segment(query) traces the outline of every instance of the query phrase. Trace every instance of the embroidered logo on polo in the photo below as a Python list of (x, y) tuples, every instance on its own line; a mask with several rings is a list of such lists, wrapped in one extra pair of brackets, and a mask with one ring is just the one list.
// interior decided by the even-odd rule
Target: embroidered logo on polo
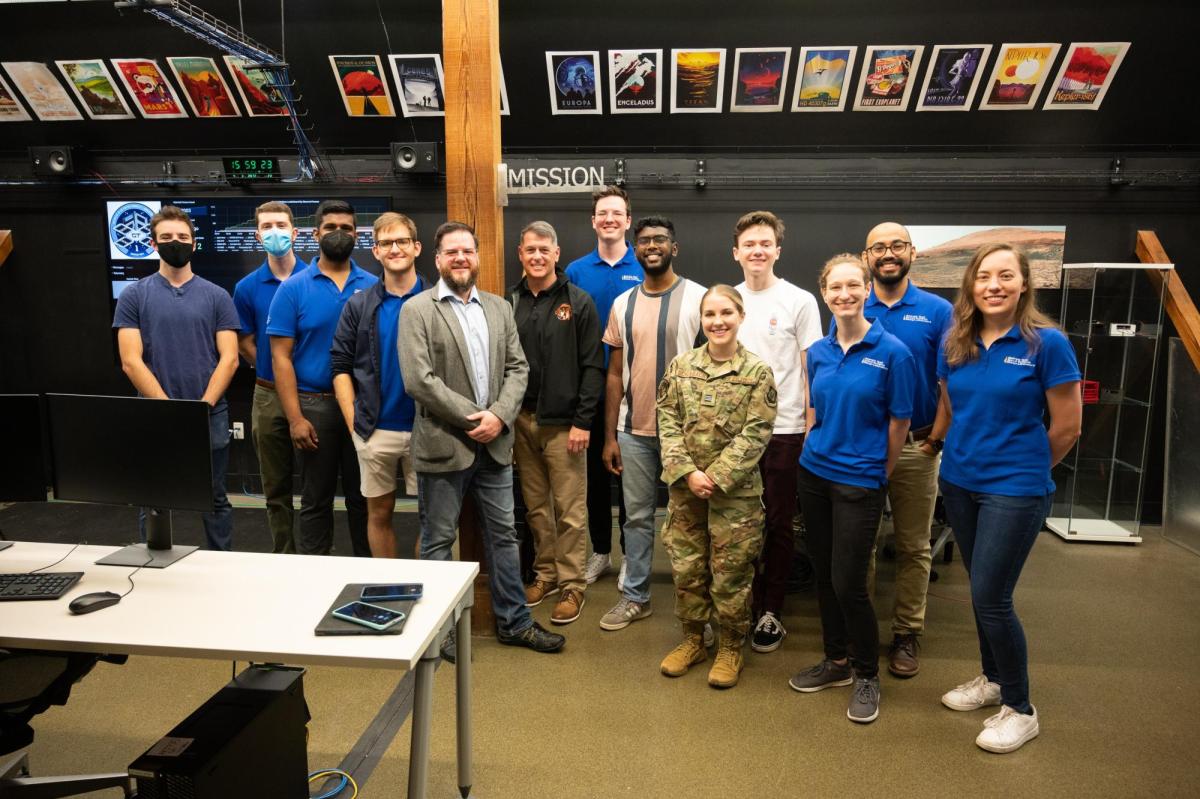
[(570, 305), (566, 303), (563, 303), (555, 309), (554, 313), (555, 317), (561, 321), (570, 321), (572, 314), (572, 310)]
[(888, 369), (887, 365), (882, 361), (868, 357), (863, 357), (860, 363), (876, 368), (884, 370)]
[(1012, 356), (1006, 356), (1004, 359), (1004, 363), (1009, 365), (1031, 367), (1036, 367), (1036, 363), (1032, 360), (1028, 358), (1020, 358)]
[(642, 282), (641, 278), (635, 275), (630, 275), (626, 274), (621, 276), (621, 280), (625, 281)]
[(924, 323), (925, 324), (932, 324), (931, 320), (925, 316), (920, 314), (903, 314), (903, 321)]

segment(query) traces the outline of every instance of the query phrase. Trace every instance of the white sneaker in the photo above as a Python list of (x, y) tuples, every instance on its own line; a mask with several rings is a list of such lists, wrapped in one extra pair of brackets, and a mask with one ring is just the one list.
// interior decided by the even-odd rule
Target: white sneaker
[(610, 554), (604, 553), (594, 553), (588, 557), (585, 567), (585, 580), (588, 585), (593, 584), (602, 576), (611, 570), (612, 566), (612, 562)]
[(1038, 735), (1040, 730), (1036, 708), (1032, 708), (1033, 712), (1029, 715), (1019, 713), (1008, 706), (1003, 706), (1001, 711), (984, 722), (984, 729), (976, 739), (976, 744), (984, 750), (996, 753), (1008, 753), (1017, 750), (1025, 743)]
[(619, 570), (617, 586), (619, 591), (624, 591), (627, 565), (627, 559), (623, 558), (621, 566)]
[(973, 711), (983, 707), (1001, 705), (1001, 689), (998, 683), (989, 681), (986, 676), (981, 674), (969, 682), (960, 685), (943, 695), (941, 701), (948, 708), (958, 711)]

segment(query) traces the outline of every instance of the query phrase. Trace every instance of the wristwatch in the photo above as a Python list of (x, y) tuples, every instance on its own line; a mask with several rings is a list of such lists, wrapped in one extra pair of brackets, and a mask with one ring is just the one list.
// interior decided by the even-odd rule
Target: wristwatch
[(927, 437), (924, 442), (928, 444), (935, 454), (942, 452), (944, 445), (944, 439), (936, 439), (931, 437)]

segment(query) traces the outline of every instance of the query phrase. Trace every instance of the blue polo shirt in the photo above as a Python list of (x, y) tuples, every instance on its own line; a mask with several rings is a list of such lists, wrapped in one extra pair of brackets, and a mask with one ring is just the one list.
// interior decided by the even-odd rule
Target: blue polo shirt
[(888, 431), (890, 419), (911, 419), (917, 365), (907, 347), (875, 320), (864, 338), (844, 353), (833, 332), (807, 348), (807, 371), (810, 389), (810, 403), (815, 410), (815, 423), (807, 434), (799, 463), (811, 472), (831, 482), (877, 489), (887, 482)]
[(1055, 328), (1037, 328), (1039, 346), (1033, 351), (1016, 326), (985, 349), (980, 341), (978, 358), (953, 367), (946, 362), (944, 347), (939, 353), (938, 376), (946, 381), (953, 417), (944, 447), (941, 466), (941, 478), (970, 491), (1007, 496), (1043, 496), (1056, 490), (1050, 475), (1050, 446), (1044, 418), (1047, 407), (1045, 391), (1063, 383), (1082, 380), (1073, 346), (1062, 332)]
[(283, 283), (278, 289), (270, 307), (267, 323), (267, 335), (294, 338), (293, 361), (299, 391), (309, 393), (328, 392), (332, 391), (332, 380), (330, 350), (342, 308), (349, 297), (377, 283), (379, 279), (351, 262), (350, 272), (341, 292), (331, 279), (322, 273), (315, 258), (311, 267)]
[[(919, 288), (910, 280), (903, 296), (890, 307), (876, 298), (873, 286), (864, 307), (864, 315), (871, 321), (880, 320), (887, 331), (898, 338), (906, 345), (916, 361), (917, 373), (910, 429), (917, 430), (933, 424), (939, 399), (937, 370), (939, 346), (952, 321), (952, 304), (944, 298)], [(836, 331), (836, 319), (830, 323), (830, 332)]]
[[(624, 255), (615, 265), (610, 265), (600, 257), (598, 248), (570, 263), (566, 269), (567, 278), (590, 295), (596, 307), (601, 330), (605, 329), (615, 299), (624, 292), (644, 281), (644, 271), (634, 255), (634, 248), (628, 244)], [(605, 363), (607, 367), (609, 347), (605, 345)]]
[(382, 395), (382, 403), (377, 428), (386, 430), (411, 432), (415, 416), (415, 401), (406, 393), (400, 369), (398, 354), (398, 328), (400, 312), (404, 303), (426, 288), (420, 276), (411, 290), (401, 297), (385, 291), (384, 298), (377, 311), (377, 325), (380, 360), (380, 383)]
[(139, 280), (120, 294), (114, 315), (113, 328), (138, 328), (143, 342), (143, 360), (167, 395), (173, 399), (198, 400), (202, 398), (219, 360), (215, 333), (223, 330), (238, 331), (240, 324), (232, 300), (226, 290), (203, 278), (194, 276), (180, 287), (175, 287), (157, 272)]
[[(271, 303), (282, 282), (270, 270), (268, 262), (264, 261), (260, 267), (237, 282), (232, 298), (241, 323), (241, 335), (255, 335), (256, 353), (255, 371), (258, 377), (270, 381), (274, 380), (269, 337), (267, 333), (267, 320)], [(291, 273), (293, 277), (308, 268), (308, 264), (298, 258)]]

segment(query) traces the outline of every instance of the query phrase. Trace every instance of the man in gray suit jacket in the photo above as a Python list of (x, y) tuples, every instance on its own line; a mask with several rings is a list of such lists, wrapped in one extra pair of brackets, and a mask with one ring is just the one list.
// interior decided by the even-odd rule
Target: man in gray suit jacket
[[(527, 385), (528, 369), (510, 306), (498, 296), (480, 292), (475, 285), (479, 271), (478, 243), (472, 227), (460, 222), (446, 222), (435, 233), (435, 259), (440, 279), (433, 288), (409, 300), (401, 311), (398, 349), (404, 387), (418, 405), (410, 446), (417, 475), (422, 559), (450, 560), (463, 498), (468, 491), (475, 499), (483, 526), (482, 537), (490, 565), (489, 582), (500, 642), (549, 653), (561, 649), (566, 638), (543, 629), (529, 614), (520, 573), (518, 538), (515, 531), (512, 471), (513, 428)], [(454, 641), (449, 637), (441, 652), (453, 662)]]

